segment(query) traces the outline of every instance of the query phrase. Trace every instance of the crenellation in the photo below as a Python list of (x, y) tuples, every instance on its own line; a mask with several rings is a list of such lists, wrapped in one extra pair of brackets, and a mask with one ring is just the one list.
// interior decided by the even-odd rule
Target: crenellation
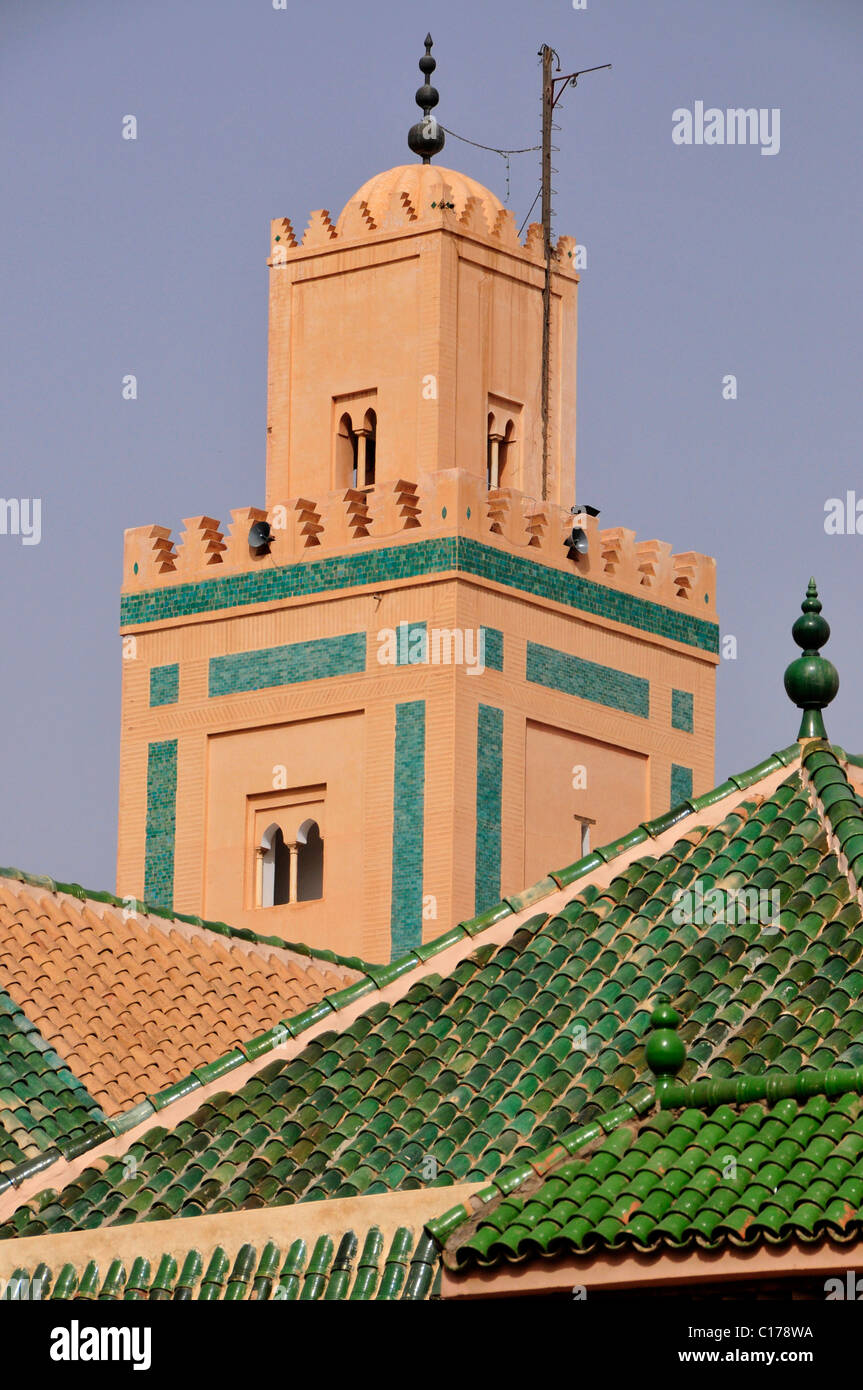
[(395, 513), (401, 523), (401, 529), (407, 530), (422, 526), (421, 517), (422, 509), (419, 503), (419, 488), (417, 483), (400, 479), (391, 485)]
[(354, 541), (368, 537), (371, 523), (368, 492), (352, 489), (348, 489), (343, 496), (343, 501), (345, 505), (350, 538)]
[(635, 531), (622, 527), (603, 529), (599, 534), (601, 566), (604, 573), (619, 579), (637, 569), (637, 562), (635, 548)]
[(347, 208), (344, 219), (339, 226), (337, 234), (346, 239), (358, 237), (364, 237), (377, 230), (377, 226), (366, 201), (361, 200)]
[(470, 196), (467, 200), (463, 211), (459, 219), (459, 224), (462, 229), (473, 234), (488, 237), (491, 233), (483, 209), (482, 201), (477, 196)]
[(271, 266), (283, 263), (289, 250), (296, 249), (299, 243), (291, 222), (286, 216), (281, 219), (271, 219), (271, 242), (272, 254), (269, 262)]
[[(247, 542), (252, 522), (268, 520), (273, 530), (268, 563), (280, 567), (300, 562), (312, 552), (323, 558), (435, 536), (460, 535), (515, 555), (528, 554), (537, 563), (672, 607), (697, 609), (699, 616), (709, 616), (715, 608), (715, 566), (711, 558), (692, 551), (674, 555), (668, 542), (636, 539), (635, 532), (622, 527), (599, 529), (597, 519), (504, 487), (488, 491), (479, 476), (454, 468), (421, 476), (419, 482), (398, 479), (366, 489), (349, 488), (280, 502), (267, 509), (249, 507), (233, 510), (226, 537), (217, 520), (207, 515), (186, 519), (180, 542), (174, 547), (169, 528), (150, 526), (126, 531), (124, 591), (137, 591), (211, 577), (216, 567), (220, 573), (249, 572), (262, 564)], [(574, 522), (587, 533), (587, 554), (576, 554), (568, 544)]]
[(492, 239), (497, 240), (504, 246), (513, 249), (522, 250), (522, 244), (519, 239), (517, 225), (514, 213), (511, 208), (502, 208), (497, 213), (489, 235)]
[(252, 525), (256, 522), (269, 520), (266, 510), (256, 507), (247, 507), (231, 510), (231, 521), (228, 531), (222, 558), (225, 569), (239, 570), (248, 565), (250, 557), (249, 532)]
[(129, 588), (145, 589), (161, 582), (174, 573), (176, 566), (176, 554), (169, 528), (152, 525), (126, 529), (124, 535), (124, 587)]
[(184, 519), (185, 529), (176, 550), (176, 572), (179, 581), (198, 573), (204, 568), (222, 564), (222, 556), (226, 549), (218, 520), (207, 516)]
[(702, 591), (707, 597), (710, 604), (715, 603), (713, 584), (715, 573), (715, 566), (713, 561), (698, 552), (691, 551), (681, 553), (672, 557), (673, 569), (673, 585), (676, 598), (685, 600), (692, 599), (697, 600)]
[(671, 578), (671, 544), (650, 539), (649, 541), (636, 542), (635, 549), (638, 562), (637, 567), (641, 586), (663, 592), (668, 590)]
[[(357, 195), (348, 202), (335, 223), (326, 209), (312, 211), (303, 239), (298, 239), (290, 219), (284, 217), (271, 220), (271, 254), (267, 264), (272, 268), (283, 266), (292, 258), (292, 252), (301, 255), (322, 247), (332, 248), (334, 243), (373, 239), (378, 234), (389, 234), (415, 228), (445, 228), (487, 242), (500, 250), (518, 254), (533, 262), (544, 260), (544, 243), (541, 223), (532, 222), (521, 240), (513, 210), (491, 203), (478, 193), (457, 192), (446, 179), (440, 178), (435, 187), (435, 197), (419, 199), (417, 193), (395, 184), (383, 204), (373, 207), (367, 198)], [(553, 272), (578, 278), (570, 262), (577, 244), (572, 236), (560, 235), (553, 251)]]
[(320, 546), (321, 542), (319, 538), (324, 530), (322, 523), (322, 514), (315, 502), (300, 497), (294, 504), (294, 509), (299, 515), (300, 531), (305, 539), (304, 543), (306, 547)]
[(509, 521), (511, 502), (508, 490), (498, 488), (489, 490), (486, 501), (489, 529), (490, 533), (501, 537), (505, 535), (505, 527)]
[(528, 543), (530, 547), (541, 548), (548, 528), (548, 517), (546, 511), (536, 508), (534, 503), (534, 510), (526, 511), (526, 528), (529, 539)]
[(327, 210), (321, 209), (312, 212), (302, 241), (302, 249), (306, 250), (330, 244), (336, 237), (336, 229)]
[(534, 222), (529, 225), (523, 246), (525, 253), (533, 259), (541, 261), (544, 259), (544, 244), (542, 223)]
[(388, 231), (400, 230), (417, 221), (418, 217), (415, 209), (408, 194), (402, 190), (395, 190), (391, 196), (387, 210), (381, 226), (381, 230)]

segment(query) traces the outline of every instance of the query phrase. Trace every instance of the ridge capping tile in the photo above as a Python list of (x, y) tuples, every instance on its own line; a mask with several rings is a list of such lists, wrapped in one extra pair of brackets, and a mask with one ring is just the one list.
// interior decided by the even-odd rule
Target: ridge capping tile
[(58, 1148), (52, 1147), (35, 1156), (24, 1160), (7, 1171), (5, 1175), (9, 1180), (12, 1186), (18, 1187), (62, 1158), (62, 1154)]
[(510, 905), (505, 899), (500, 902), (469, 919), (465, 920), (458, 924), (468, 935), (474, 935), (488, 927), (494, 925), (512, 912)]
[(558, 890), (559, 886), (551, 874), (547, 876), (517, 894), (508, 897), (504, 900), (510, 907), (514, 915)]
[(144, 1100), (127, 1110), (114, 1117), (110, 1117), (105, 1121), (114, 1136), (118, 1136), (127, 1132), (154, 1115), (156, 1111), (151, 1101)]
[(668, 811), (652, 820), (643, 822), (642, 827), (650, 838), (657, 838), (686, 818), (693, 814), (693, 808), (688, 800), (677, 804)]
[(605, 862), (597, 850), (592, 852), (560, 870), (551, 872), (549, 876), (562, 888), (568, 887), (577, 879), (582, 877), (596, 869), (600, 868)]
[[(228, 1072), (240, 1065), (246, 1060), (239, 1047), (234, 1047), (231, 1051), (213, 1061), (196, 1068), (191, 1072), (191, 1076), (197, 1078), (202, 1086), (219, 1079)], [(153, 1097), (148, 1097), (156, 1110), (160, 1108)]]
[(175, 1101), (183, 1098), (201, 1087), (202, 1083), (198, 1076), (193, 1072), (179, 1081), (155, 1093), (148, 1095), (148, 1099), (153, 1105), (156, 1112), (160, 1111)]
[(645, 842), (650, 836), (643, 822), (634, 829), (619, 837), (608, 844), (597, 849), (596, 853), (600, 856), (606, 864), (629, 849)]

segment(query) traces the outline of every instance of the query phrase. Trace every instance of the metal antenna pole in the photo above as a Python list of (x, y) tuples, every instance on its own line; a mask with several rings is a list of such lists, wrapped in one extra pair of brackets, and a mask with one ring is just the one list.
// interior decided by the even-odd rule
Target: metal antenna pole
[(556, 56), (550, 46), (543, 44), (540, 51), (542, 60), (542, 142), (541, 165), (541, 214), (543, 237), (544, 266), (541, 377), (542, 470), (541, 487), (542, 501), (548, 500), (549, 415), (550, 387), (550, 319), (551, 297), (551, 139), (553, 100), (552, 57)]
[(552, 254), (551, 237), (552, 193), (551, 180), (551, 139), (553, 111), (566, 86), (576, 86), (578, 77), (586, 73), (612, 67), (611, 63), (557, 77), (552, 74), (552, 59), (557, 60), (557, 71), (561, 67), (557, 54), (549, 45), (543, 44), (539, 51), (542, 62), (542, 109), (541, 204), (544, 262), (541, 386), (542, 462), (541, 494), (543, 502), (548, 499), (548, 475), (550, 395), (551, 287)]

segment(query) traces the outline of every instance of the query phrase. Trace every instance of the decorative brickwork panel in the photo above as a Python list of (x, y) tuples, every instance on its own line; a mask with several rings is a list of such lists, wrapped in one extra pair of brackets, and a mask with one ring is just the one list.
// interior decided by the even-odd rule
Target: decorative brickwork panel
[(121, 626), (128, 627), (196, 614), (449, 571), (463, 571), (558, 603), (714, 653), (718, 651), (718, 625), (555, 568), (487, 546), (469, 537), (447, 537), (339, 556), (301, 564), (264, 568), (241, 574), (187, 584), (172, 584), (160, 589), (121, 596)]
[(173, 663), (152, 668), (150, 672), (150, 688), (149, 699), (150, 707), (169, 705), (178, 702), (179, 682), (179, 663)]
[(479, 913), (500, 901), (501, 863), (501, 822), (503, 743), (503, 710), (480, 703), (478, 708), (477, 741), (475, 900), (475, 911)]
[(173, 904), (177, 769), (177, 739), (151, 743), (148, 750), (145, 880), (144, 896), (147, 901), (157, 906), (171, 908)]
[(483, 635), (485, 667), (499, 671), (503, 671), (503, 633), (498, 629), (484, 626), (481, 630)]
[(648, 680), (541, 645), (528, 642), (527, 649), (526, 679), (550, 688), (644, 718), (649, 718), (649, 684)]
[(689, 733), (693, 732), (693, 695), (689, 692), (676, 689), (672, 689), (672, 727)]
[(425, 700), (397, 704), (396, 712), (393, 809), (394, 813), (393, 838), (391, 917), (391, 953), (393, 960), (422, 943), (424, 821), (425, 741)]
[(210, 658), (208, 692), (211, 697), (240, 693), (289, 684), (321, 679), (364, 671), (366, 664), (366, 633), (359, 632), (282, 646)]
[(671, 770), (671, 785), (670, 806), (675, 807), (680, 803), (691, 798), (693, 787), (693, 774), (690, 768), (672, 763)]

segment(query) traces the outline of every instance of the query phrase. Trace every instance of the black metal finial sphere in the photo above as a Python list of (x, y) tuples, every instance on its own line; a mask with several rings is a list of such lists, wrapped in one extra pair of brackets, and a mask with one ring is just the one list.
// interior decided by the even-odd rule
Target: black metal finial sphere
[(445, 142), (445, 134), (432, 114), (432, 110), (439, 102), (439, 92), (428, 80), (436, 67), (436, 60), (430, 55), (433, 41), (429, 32), (425, 40), (425, 54), (419, 61), (419, 67), (425, 78), (425, 82), (417, 90), (415, 96), (416, 101), (423, 111), (423, 119), (411, 127), (408, 136), (408, 144), (411, 151), (421, 157), (424, 163), (430, 163), (431, 158), (443, 149)]

